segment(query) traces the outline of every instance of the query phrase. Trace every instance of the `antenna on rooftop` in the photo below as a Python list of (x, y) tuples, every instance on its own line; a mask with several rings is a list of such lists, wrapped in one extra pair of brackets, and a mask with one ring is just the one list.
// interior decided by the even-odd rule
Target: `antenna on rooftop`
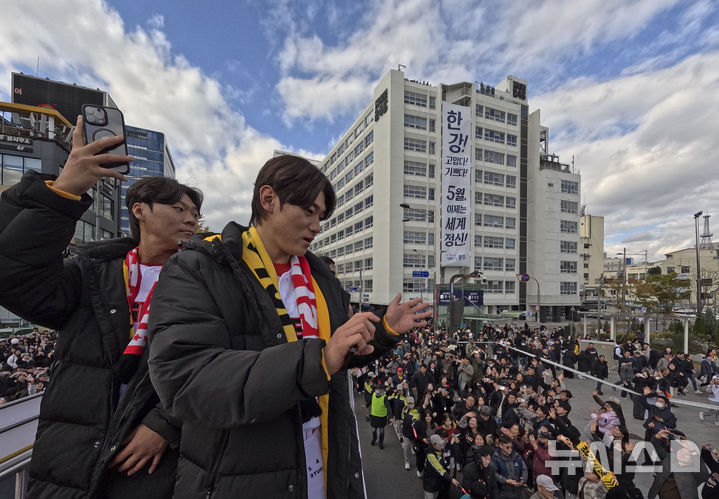
[(704, 227), (700, 242), (700, 249), (712, 249), (712, 242), (711, 238), (713, 235), (710, 231), (709, 221), (710, 215), (704, 215)]

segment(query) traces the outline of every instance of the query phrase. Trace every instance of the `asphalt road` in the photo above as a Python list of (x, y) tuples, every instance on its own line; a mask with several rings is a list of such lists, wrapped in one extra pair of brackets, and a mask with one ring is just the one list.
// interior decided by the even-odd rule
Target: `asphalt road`
[[(369, 423), (365, 421), (365, 412), (362, 396), (356, 396), (356, 410), (359, 429), (364, 472), (368, 499), (423, 498), (422, 480), (417, 478), (413, 460), (410, 472), (404, 469), (401, 445), (393, 429), (388, 425), (386, 429), (385, 447), (382, 451), (376, 446), (370, 446), (371, 432)], [(709, 443), (715, 448), (719, 447), (719, 428), (714, 423), (714, 416), (707, 416), (703, 422), (699, 420), (698, 409), (675, 405), (672, 409), (678, 420), (677, 428), (687, 434), (688, 438), (700, 447), (702, 443)], [(572, 379), (565, 379), (568, 389), (573, 393), (571, 421), (582, 432), (590, 420), (590, 414), (598, 409), (592, 397), (592, 393), (597, 383), (587, 379), (581, 380), (576, 377)], [(632, 418), (632, 401), (628, 398), (620, 399), (632, 440), (643, 439), (644, 433), (643, 422)], [(646, 493), (652, 485), (653, 473), (637, 473), (635, 477), (635, 485)], [(690, 384), (687, 396), (678, 396), (682, 400), (686, 400), (707, 403), (708, 395), (695, 395)], [(604, 401), (614, 396), (619, 397), (621, 392), (613, 390), (609, 384), (603, 387)], [(612, 370), (610, 361), (610, 377), (608, 381), (616, 382), (618, 378), (616, 369)]]

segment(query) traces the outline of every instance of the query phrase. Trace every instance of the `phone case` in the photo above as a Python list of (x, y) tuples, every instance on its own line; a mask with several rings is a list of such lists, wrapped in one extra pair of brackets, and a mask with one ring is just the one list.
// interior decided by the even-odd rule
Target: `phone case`
[[(108, 137), (117, 136), (125, 136), (124, 118), (122, 113), (119, 109), (93, 105), (85, 104), (82, 107), (82, 112), (86, 142), (89, 143)], [(111, 163), (107, 164), (100, 164), (105, 168), (109, 168), (124, 174), (128, 174), (130, 168), (128, 163)], [(127, 150), (126, 143), (124, 142), (116, 146), (102, 151), (101, 153), (127, 155)]]

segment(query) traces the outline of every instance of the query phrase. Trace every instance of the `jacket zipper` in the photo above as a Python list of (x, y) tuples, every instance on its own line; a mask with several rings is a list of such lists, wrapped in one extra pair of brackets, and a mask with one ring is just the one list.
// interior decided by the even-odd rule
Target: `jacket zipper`
[(230, 430), (225, 430), (223, 433), (222, 444), (219, 449), (220, 449), (219, 453), (216, 458), (210, 471), (208, 474), (208, 478), (206, 490), (206, 499), (210, 499), (214, 491), (220, 466), (222, 459), (224, 453), (228, 444), (230, 434)]

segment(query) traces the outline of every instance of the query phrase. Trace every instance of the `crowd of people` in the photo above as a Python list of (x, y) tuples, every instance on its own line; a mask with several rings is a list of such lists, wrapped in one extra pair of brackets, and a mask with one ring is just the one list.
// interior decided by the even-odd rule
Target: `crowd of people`
[(0, 405), (43, 391), (49, 380), (49, 370), (53, 362), (56, 337), (56, 331), (50, 331), (42, 333), (35, 329), (31, 333), (22, 335), (13, 335), (0, 339)]
[[(363, 392), (372, 438), (370, 444), (384, 448), (384, 429), (389, 423), (401, 442), (405, 470), (414, 470), (422, 482), (426, 498), (448, 497), (495, 498), (640, 498), (719, 497), (719, 451), (706, 444), (697, 452), (680, 428), (671, 400), (684, 393), (690, 380), (695, 391), (719, 396), (719, 370), (715, 350), (709, 349), (698, 373), (683, 353), (654, 350), (634, 339), (615, 345), (612, 365), (590, 342), (584, 347), (562, 329), (532, 329), (518, 326), (486, 327), (476, 335), (468, 330), (449, 334), (446, 330), (416, 329), (370, 369), (354, 372), (357, 390)], [(597, 406), (590, 417), (572, 414), (572, 396), (565, 379), (588, 374), (600, 380), (592, 394)], [(602, 400), (610, 369), (618, 371), (620, 381), (609, 386), (631, 389), (635, 394), (620, 390), (623, 397), (631, 397), (631, 414), (618, 396)], [(655, 465), (655, 472), (649, 491), (637, 487), (632, 465)], [(643, 421), (645, 443), (635, 450), (640, 438), (630, 438), (627, 418)], [(672, 458), (685, 465), (702, 460), (697, 472), (673, 472), (669, 465)], [(675, 440), (681, 452), (669, 453)], [(702, 496), (696, 491), (703, 482)], [(605, 452), (594, 452), (599, 444)]]

